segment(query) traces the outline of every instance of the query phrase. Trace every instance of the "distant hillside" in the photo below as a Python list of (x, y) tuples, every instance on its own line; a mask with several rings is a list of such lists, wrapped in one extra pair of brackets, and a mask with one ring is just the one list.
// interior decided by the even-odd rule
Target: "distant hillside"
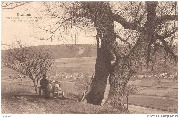
[[(96, 57), (96, 45), (86, 44), (64, 44), (60, 45), (49, 45), (33, 46), (29, 47), (35, 49), (40, 50), (38, 49), (43, 50), (41, 49), (47, 50), (51, 53), (52, 57), (56, 59), (61, 58), (71, 58), (86, 57)], [(7, 50), (2, 50), (2, 56), (4, 55)]]
[[(60, 45), (48, 45), (34, 46), (28, 47), (31, 48), (39, 50), (43, 50), (41, 49), (47, 50), (51, 53), (52, 57), (56, 59), (61, 58), (70, 58), (87, 57), (96, 57), (97, 53), (96, 49), (96, 45), (86, 44), (64, 44)], [(177, 55), (178, 53), (177, 46), (174, 46), (173, 49), (175, 54)], [(4, 55), (7, 50), (2, 50), (2, 56)], [(162, 53), (158, 55), (164, 56), (163, 55), (164, 53)], [(164, 50), (163, 47), (162, 50)]]

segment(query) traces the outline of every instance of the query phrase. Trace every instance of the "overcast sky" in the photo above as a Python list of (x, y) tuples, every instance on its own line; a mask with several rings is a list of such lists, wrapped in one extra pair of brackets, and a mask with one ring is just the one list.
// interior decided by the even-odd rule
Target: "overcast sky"
[[(56, 32), (53, 38), (53, 41), (49, 40), (39, 40), (42, 39), (47, 39), (51, 36), (50, 33), (49, 33), (41, 29), (55, 29), (60, 25), (55, 25), (55, 28), (53, 25), (60, 19), (52, 19), (47, 17), (50, 15), (44, 15), (45, 12), (41, 12), (46, 9), (48, 9), (41, 3), (43, 2), (30, 2), (28, 3), (13, 9), (2, 9), (2, 18), (1, 16), (2, 22), (2, 32), (1, 30), (2, 39), (1, 43), (2, 45), (2, 49), (6, 49), (7, 48), (6, 44), (11, 45), (17, 41), (17, 40), (28, 46), (47, 45), (71, 44), (75, 44), (75, 38), (77, 39), (76, 43), (79, 44), (95, 44), (96, 42), (95, 38), (96, 34), (96, 32), (95, 28), (91, 28), (91, 30), (90, 30), (85, 27), (83, 29), (76, 27), (69, 28), (69, 33), (64, 33), (64, 29), (62, 28), (58, 28), (61, 30)], [(127, 7), (128, 2), (124, 2), (120, 1), (122, 2), (111, 2), (112, 11), (113, 10), (117, 10), (122, 11), (123, 7)], [(115, 32), (119, 34), (123, 39), (126, 33), (127, 34), (126, 32), (120, 24), (115, 22)], [(62, 15), (64, 13), (64, 9), (60, 7), (54, 8), (51, 4), (52, 10), (56, 10), (58, 15)], [(130, 13), (126, 12), (125, 11), (125, 16), (129, 18), (130, 18), (131, 15), (127, 15)], [(134, 38), (130, 38), (129, 42), (134, 42), (135, 40)], [(29, 15), (31, 16), (26, 16)], [(86, 33), (84, 32), (87, 31)]]
[[(49, 29), (55, 26), (51, 25), (54, 24), (60, 19), (51, 19), (44, 15), (45, 12), (41, 12), (46, 9), (42, 2), (31, 2), (13, 9), (2, 9), (2, 49), (6, 49), (7, 48), (6, 44), (11, 46), (13, 42), (14, 43), (18, 40), (19, 42), (19, 40), (24, 44), (28, 46), (45, 45), (49, 45), (70, 44), (75, 44), (75, 36), (77, 40), (76, 43), (79, 44), (96, 44), (96, 38), (95, 40), (96, 32), (95, 28), (91, 28), (90, 30), (85, 27), (82, 29), (75, 27), (70, 28), (68, 35), (64, 33), (63, 28), (60, 28), (60, 31), (56, 32), (53, 38), (54, 39), (53, 41), (49, 40), (38, 40), (41, 39), (48, 39), (51, 35), (43, 30), (36, 27), (40, 27), (45, 29)], [(123, 6), (127, 6), (128, 2), (124, 2), (120, 1), (122, 2), (112, 2), (111, 5), (112, 9), (117, 10), (119, 10), (123, 8)], [(119, 24), (120, 23), (115, 22), (115, 30), (123, 39), (124, 37), (123, 33), (124, 33), (123, 27)], [(59, 15), (63, 14), (63, 10), (61, 7), (57, 7), (58, 10), (56, 10), (58, 14)], [(50, 6), (53, 7), (50, 9), (54, 10), (54, 6)], [(29, 14), (32, 16), (27, 16), (27, 14)], [(34, 21), (38, 19), (38, 22)], [(58, 26), (57, 24), (56, 27)]]
[[(49, 45), (68, 44), (73, 44), (75, 43), (74, 38), (75, 40), (75, 35), (76, 33), (77, 43), (78, 44), (95, 44), (96, 42), (95, 37), (92, 37), (96, 35), (96, 34), (95, 30), (89, 33), (85, 34), (85, 31), (81, 29), (75, 28), (74, 27), (70, 30), (68, 35), (64, 34), (63, 33), (63, 38), (65, 38), (65, 40), (61, 37), (58, 41), (57, 37), (53, 38), (54, 39), (53, 41), (49, 40), (39, 40), (39, 38), (46, 38), (50, 37), (49, 32), (47, 35), (43, 30), (36, 27), (37, 23), (36, 24), (35, 20), (39, 19), (34, 17), (40, 17), (43, 19), (47, 19), (43, 16), (39, 16), (37, 13), (38, 9), (39, 9), (43, 6), (40, 6), (39, 2), (31, 2), (29, 3), (24, 5), (13, 9), (2, 9), (2, 49), (7, 48), (6, 44), (10, 45), (18, 40), (21, 40), (22, 43), (29, 46), (31, 45), (35, 46), (36, 45)], [(38, 23), (38, 25), (42, 26), (42, 27), (46, 25), (47, 26), (53, 22), (55, 22), (51, 20), (47, 21)], [(31, 14), (31, 16), (27, 16), (27, 14)], [(39, 21), (41, 21), (40, 18)], [(23, 15), (25, 16), (20, 16)]]

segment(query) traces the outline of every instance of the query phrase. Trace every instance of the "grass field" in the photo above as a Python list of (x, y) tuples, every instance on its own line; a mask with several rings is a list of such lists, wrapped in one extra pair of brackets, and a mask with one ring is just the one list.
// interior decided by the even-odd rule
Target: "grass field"
[[(2, 113), (54, 113), (59, 114), (64, 113), (62, 114), (69, 113), (123, 113), (117, 109), (100, 106), (96, 106), (88, 104), (84, 104), (77, 101), (81, 96), (92, 75), (94, 72), (95, 58), (88, 57), (90, 58), (67, 58), (59, 59), (55, 60), (53, 71), (49, 75), (49, 79), (54, 79), (60, 81), (62, 84), (62, 88), (65, 93), (66, 100), (54, 99), (49, 99), (39, 98), (34, 92), (33, 83), (27, 78), (18, 78), (16, 79), (12, 76), (17, 76), (18, 73), (8, 68), (2, 67), (2, 80), (1, 78), (2, 86)], [(141, 76), (137, 75), (130, 79), (129, 85), (133, 85), (137, 87), (138, 91), (136, 93), (129, 96), (129, 104), (139, 106), (150, 108), (157, 109), (161, 111), (165, 111), (175, 113), (177, 113), (178, 103), (178, 83), (176, 79), (162, 78), (158, 79), (149, 75), (153, 73), (146, 74), (148, 73), (144, 73), (147, 77), (143, 77), (143, 73), (141, 72)], [(142, 113), (137, 111), (134, 113)], [(173, 72), (177, 72), (176, 70)]]

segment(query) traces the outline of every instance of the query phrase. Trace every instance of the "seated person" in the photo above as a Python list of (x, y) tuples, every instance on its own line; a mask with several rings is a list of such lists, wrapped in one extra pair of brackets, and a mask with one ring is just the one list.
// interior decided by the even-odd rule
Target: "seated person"
[(55, 98), (59, 97), (57, 98), (61, 97), (64, 98), (64, 93), (60, 87), (60, 83), (57, 81), (55, 81), (54, 84), (54, 98)]

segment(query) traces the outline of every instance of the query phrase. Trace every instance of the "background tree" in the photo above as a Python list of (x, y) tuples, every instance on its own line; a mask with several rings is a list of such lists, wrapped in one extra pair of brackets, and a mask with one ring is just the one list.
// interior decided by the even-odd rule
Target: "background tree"
[(20, 41), (17, 41), (18, 48), (16, 45), (16, 49), (14, 46), (5, 52), (5, 55), (3, 59), (5, 64), (5, 66), (6, 66), (15, 70), (21, 73), (21, 74), (26, 76), (32, 80), (35, 88), (35, 92), (37, 93), (37, 90), (38, 82), (43, 76), (47, 76), (48, 71), (52, 70), (51, 69), (52, 63), (53, 65), (53, 60), (50, 55), (48, 51), (44, 49), (33, 49), (33, 47), (27, 47), (23, 45), (22, 45)]

